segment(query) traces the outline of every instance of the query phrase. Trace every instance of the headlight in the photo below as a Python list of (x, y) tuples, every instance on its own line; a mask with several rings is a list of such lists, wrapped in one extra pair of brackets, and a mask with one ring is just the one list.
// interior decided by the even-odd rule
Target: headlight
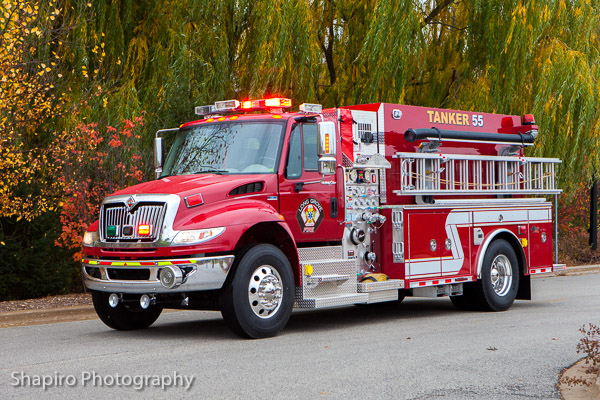
[(86, 231), (83, 238), (83, 245), (88, 246), (92, 246), (95, 242), (99, 241), (99, 235), (98, 231), (92, 232)]
[(205, 242), (215, 238), (221, 234), (225, 231), (225, 227), (219, 227), (215, 228), (203, 229), (198, 230), (180, 231), (175, 237), (172, 244), (179, 245), (196, 244)]

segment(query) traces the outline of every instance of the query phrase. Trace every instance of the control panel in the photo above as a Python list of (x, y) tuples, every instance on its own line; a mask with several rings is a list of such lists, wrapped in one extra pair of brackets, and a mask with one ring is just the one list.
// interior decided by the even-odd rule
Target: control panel
[(380, 203), (379, 182), (379, 169), (373, 168), (350, 168), (345, 171), (345, 226), (343, 246), (346, 258), (353, 258), (357, 260), (357, 272), (371, 272), (374, 268), (373, 264), (377, 259), (377, 255), (372, 252), (371, 235), (384, 223), (386, 218), (379, 214)]

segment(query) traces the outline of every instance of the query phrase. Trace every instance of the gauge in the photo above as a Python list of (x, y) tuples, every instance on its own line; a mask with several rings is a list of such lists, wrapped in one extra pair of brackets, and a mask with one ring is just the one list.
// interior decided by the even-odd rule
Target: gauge
[(370, 183), (372, 182), (372, 177), (373, 171), (369, 170), (365, 170), (364, 173), (364, 178), (365, 182)]
[(350, 170), (348, 175), (349, 177), (349, 181), (353, 183), (356, 182), (357, 176), (358, 175), (356, 170), (355, 169), (351, 169), (353, 170)]

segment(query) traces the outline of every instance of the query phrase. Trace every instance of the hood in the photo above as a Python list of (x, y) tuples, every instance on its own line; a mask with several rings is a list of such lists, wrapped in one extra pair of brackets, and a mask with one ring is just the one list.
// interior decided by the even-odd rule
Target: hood
[(188, 175), (172, 176), (139, 184), (126, 188), (112, 194), (115, 195), (154, 194), (177, 194), (182, 198), (199, 193), (201, 193), (205, 202), (211, 202), (220, 200), (226, 197), (231, 190), (244, 184), (256, 182), (262, 182), (266, 183), (269, 179), (270, 175), (228, 175), (205, 174), (201, 175)]

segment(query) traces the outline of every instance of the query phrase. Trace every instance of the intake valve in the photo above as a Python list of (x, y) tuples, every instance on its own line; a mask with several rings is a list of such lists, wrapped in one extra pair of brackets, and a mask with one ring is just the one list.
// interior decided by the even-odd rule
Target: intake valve
[(376, 261), (377, 257), (375, 253), (373, 252), (366, 252), (364, 256), (367, 265), (371, 265)]
[(358, 244), (363, 243), (366, 237), (366, 233), (361, 229), (353, 228), (351, 232), (350, 237), (351, 241), (356, 245), (360, 245)]

